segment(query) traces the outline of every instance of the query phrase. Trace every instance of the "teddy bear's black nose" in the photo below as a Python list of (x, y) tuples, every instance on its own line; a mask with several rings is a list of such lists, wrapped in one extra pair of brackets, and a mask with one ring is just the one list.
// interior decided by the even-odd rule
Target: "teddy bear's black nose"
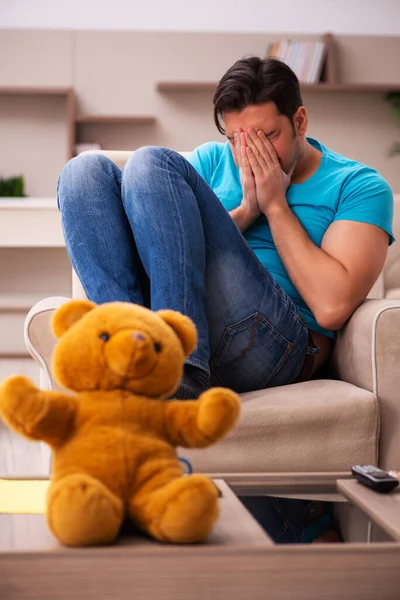
[(132, 335), (133, 339), (139, 342), (145, 340), (145, 336), (139, 333), (133, 333)]

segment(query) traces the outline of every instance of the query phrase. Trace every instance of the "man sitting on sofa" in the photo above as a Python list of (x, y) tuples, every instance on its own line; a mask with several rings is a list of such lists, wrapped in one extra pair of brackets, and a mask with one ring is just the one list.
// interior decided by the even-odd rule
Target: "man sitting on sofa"
[(222, 385), (243, 392), (309, 379), (326, 360), (332, 348), (336, 333), (366, 296), (383, 268), (389, 243), (393, 242), (392, 227), (393, 199), (388, 183), (373, 169), (331, 151), (320, 142), (306, 136), (308, 122), (297, 78), (291, 69), (279, 60), (251, 57), (237, 61), (220, 80), (214, 98), (214, 115), (217, 129), (228, 138), (226, 143), (205, 143), (192, 152), (188, 160), (167, 148), (145, 147), (135, 152), (122, 171), (109, 159), (99, 154), (74, 157), (64, 168), (59, 178), (58, 197), (68, 254), (89, 299), (99, 303), (117, 300), (147, 305), (153, 309), (172, 308), (193, 318), (199, 333), (198, 347), (188, 360), (176, 398), (195, 398), (211, 385)]

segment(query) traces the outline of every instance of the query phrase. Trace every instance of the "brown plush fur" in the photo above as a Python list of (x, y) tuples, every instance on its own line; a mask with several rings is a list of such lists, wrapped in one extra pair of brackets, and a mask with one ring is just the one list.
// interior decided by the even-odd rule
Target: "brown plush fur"
[(47, 500), (47, 522), (55, 536), (66, 545), (88, 545), (109, 543), (115, 540), (126, 514), (144, 531), (162, 541), (185, 543), (201, 541), (208, 536), (218, 516), (218, 493), (212, 481), (203, 475), (183, 476), (175, 446), (205, 447), (224, 437), (237, 421), (240, 409), (239, 397), (225, 388), (211, 388), (194, 401), (165, 400), (177, 387), (182, 376), (184, 360), (194, 349), (197, 339), (196, 327), (187, 317), (170, 310), (156, 312), (128, 303), (111, 303), (98, 306), (88, 301), (73, 300), (63, 305), (53, 316), (53, 332), (59, 339), (53, 357), (53, 372), (59, 383), (73, 393), (39, 390), (27, 377), (11, 376), (0, 388), (0, 415), (9, 426), (28, 439), (46, 441), (53, 450), (52, 479)]

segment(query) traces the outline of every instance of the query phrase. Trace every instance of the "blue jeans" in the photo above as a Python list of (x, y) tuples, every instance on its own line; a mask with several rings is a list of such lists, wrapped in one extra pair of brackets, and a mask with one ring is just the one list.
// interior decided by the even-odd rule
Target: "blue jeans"
[(308, 347), (308, 328), (293, 302), (258, 260), (233, 221), (214, 193), (187, 160), (174, 151), (156, 147), (144, 147), (135, 152), (122, 171), (109, 159), (100, 155), (85, 155), (74, 158), (63, 169), (58, 182), (58, 199), (68, 254), (89, 299), (99, 304), (110, 301), (127, 301), (147, 306), (154, 310), (170, 308), (188, 315), (196, 324), (198, 331), (198, 346), (186, 362), (210, 372), (212, 384), (230, 387), (239, 393), (293, 383), (302, 369), (307, 354), (316, 350)]

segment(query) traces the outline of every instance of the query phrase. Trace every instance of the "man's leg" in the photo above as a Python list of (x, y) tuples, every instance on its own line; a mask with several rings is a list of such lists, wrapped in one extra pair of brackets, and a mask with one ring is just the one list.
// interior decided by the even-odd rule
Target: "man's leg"
[(122, 181), (122, 200), (133, 232), (138, 253), (151, 283), (151, 309), (168, 308), (178, 310), (192, 318), (198, 327), (199, 339), (197, 350), (188, 358), (188, 363), (207, 372), (211, 364), (213, 383), (229, 386), (240, 392), (293, 382), (300, 371), (306, 357), (308, 330), (292, 301), (258, 261), (229, 215), (211, 189), (184, 158), (172, 150), (154, 147), (144, 147), (134, 153), (123, 170)]
[(126, 301), (148, 306), (148, 282), (139, 258), (130, 226), (123, 207), (121, 196), (121, 171), (110, 159), (101, 155), (93, 154), (78, 156), (67, 163), (60, 175), (58, 183), (58, 205), (61, 212), (63, 230), (69, 257), (89, 299), (99, 304), (111, 301)]

